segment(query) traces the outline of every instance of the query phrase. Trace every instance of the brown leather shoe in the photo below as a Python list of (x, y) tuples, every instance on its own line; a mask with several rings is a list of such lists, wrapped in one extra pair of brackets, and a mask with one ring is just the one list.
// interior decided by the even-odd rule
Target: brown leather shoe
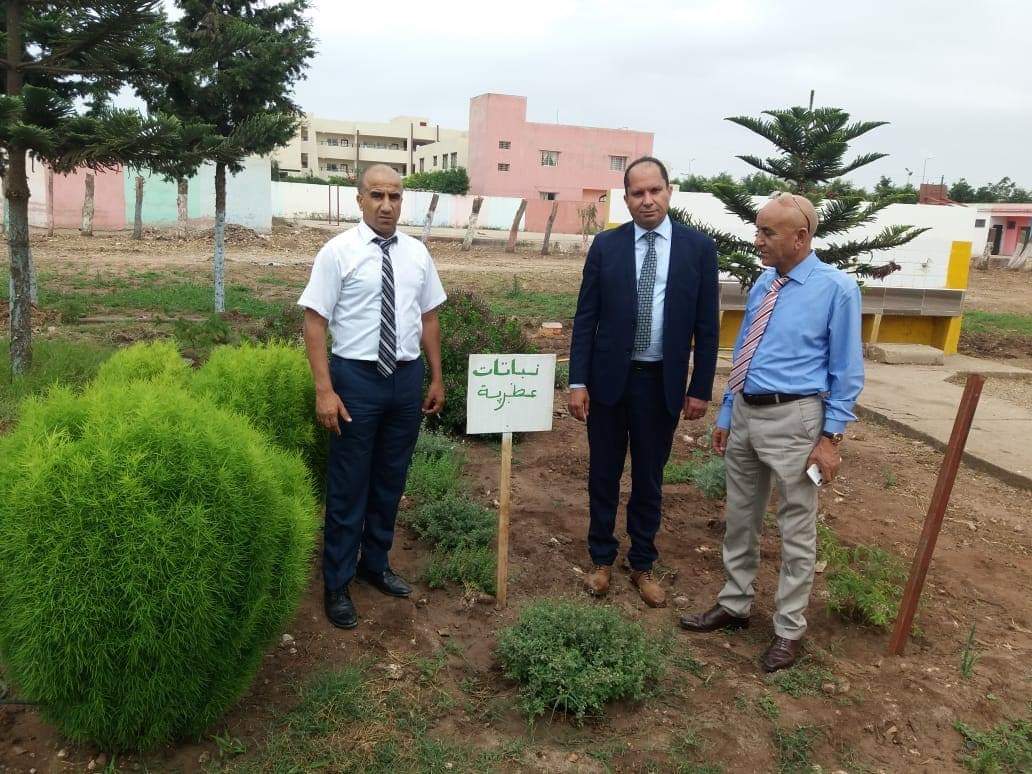
[(763, 670), (769, 673), (794, 666), (802, 649), (802, 641), (789, 639), (776, 636), (761, 658), (761, 663)]
[(585, 577), (585, 586), (589, 594), (596, 596), (602, 596), (606, 594), (609, 589), (612, 569), (611, 566), (601, 566), (595, 565), (591, 573)]
[(680, 626), (688, 631), (703, 633), (724, 629), (735, 630), (748, 628), (751, 619), (734, 616), (718, 604), (705, 612), (686, 615), (680, 618)]
[(632, 571), (630, 575), (632, 584), (636, 586), (642, 599), (649, 607), (657, 608), (666, 607), (666, 594), (653, 576), (651, 570), (646, 571)]

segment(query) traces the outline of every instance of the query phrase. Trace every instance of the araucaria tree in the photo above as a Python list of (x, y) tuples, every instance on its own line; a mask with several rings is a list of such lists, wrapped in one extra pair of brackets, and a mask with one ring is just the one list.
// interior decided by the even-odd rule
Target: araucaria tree
[[(749, 155), (737, 156), (744, 162), (782, 183), (777, 187), (809, 197), (818, 207), (821, 222), (813, 236), (825, 244), (815, 250), (822, 260), (861, 277), (883, 277), (898, 267), (893, 262), (878, 267), (872, 261), (874, 253), (906, 244), (928, 229), (903, 225), (888, 225), (872, 236), (835, 242), (836, 237), (872, 220), (877, 212), (897, 200), (890, 197), (867, 203), (840, 180), (844, 176), (887, 155), (883, 153), (863, 153), (847, 162), (845, 158), (850, 142), (887, 122), (850, 122), (850, 115), (839, 108), (815, 108), (811, 107), (764, 111), (761, 118), (739, 116), (726, 119), (768, 139), (777, 149), (777, 154), (765, 158)], [(762, 270), (758, 252), (750, 241), (694, 222), (717, 241), (721, 269), (733, 275), (745, 285), (751, 284)], [(708, 189), (723, 202), (727, 210), (749, 223), (755, 224), (758, 210), (749, 193), (741, 186), (716, 183)], [(692, 220), (685, 212), (672, 210), (672, 215), (688, 223)], [(834, 199), (828, 192), (836, 180)]]
[(0, 26), (2, 95), (0, 101), (0, 168), (10, 215), (7, 234), (13, 290), (11, 301), (11, 363), (13, 374), (24, 373), (32, 363), (27, 159), (29, 155), (60, 173), (84, 166), (96, 170), (125, 164), (146, 165), (153, 159), (166, 156), (177, 141), (178, 123), (161, 116), (145, 118), (135, 111), (110, 109), (106, 99), (129, 81), (129, 73), (147, 69), (162, 19), (158, 0), (129, 0), (88, 3), (5, 0)]
[(207, 160), (215, 163), (215, 201), (214, 256), (215, 312), (225, 310), (224, 271), (225, 254), (226, 172), (240, 173), (248, 156), (268, 153), (289, 141), (298, 125), (299, 109), (291, 97), (294, 84), (301, 79), (314, 50), (309, 21), (304, 15), (310, 0), (289, 0), (275, 4), (250, 0), (176, 0), (183, 15), (174, 22), (170, 40), (159, 49), (158, 60), (164, 63), (154, 76), (137, 83), (138, 90), (152, 110), (170, 113), (187, 123), (208, 125), (212, 134), (205, 141)]

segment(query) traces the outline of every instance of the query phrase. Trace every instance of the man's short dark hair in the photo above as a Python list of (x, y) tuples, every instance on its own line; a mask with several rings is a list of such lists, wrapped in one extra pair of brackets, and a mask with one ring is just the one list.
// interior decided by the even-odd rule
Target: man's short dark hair
[(669, 178), (667, 170), (664, 164), (658, 159), (652, 156), (642, 156), (629, 164), (624, 171), (624, 187), (626, 191), (629, 186), (629, 172), (636, 166), (646, 163), (650, 163), (656, 165), (659, 169), (665, 184), (669, 186)]

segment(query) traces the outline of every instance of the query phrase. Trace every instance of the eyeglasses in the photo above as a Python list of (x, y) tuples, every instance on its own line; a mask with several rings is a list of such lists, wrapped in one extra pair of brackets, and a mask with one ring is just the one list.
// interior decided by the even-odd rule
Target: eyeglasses
[(774, 193), (771, 199), (778, 199), (787, 197), (802, 215), (806, 221), (808, 233), (812, 234), (816, 228), (811, 225), (809, 215), (803, 210), (793, 194), (785, 191), (779, 191)]

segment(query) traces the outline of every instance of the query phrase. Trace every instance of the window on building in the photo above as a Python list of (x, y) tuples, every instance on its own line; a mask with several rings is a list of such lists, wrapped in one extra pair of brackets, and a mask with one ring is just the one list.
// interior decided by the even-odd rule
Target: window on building
[(499, 140), (498, 145), (499, 149), (507, 150), (511, 148), (511, 141), (507, 140)]
[(976, 219), (975, 222), (975, 228), (981, 228), (985, 227), (986, 223), (986, 219)]
[(1016, 221), (1010, 220), (1008, 221), (1007, 222), (1006, 229), (1009, 230), (1014, 230), (1016, 227)]
[(511, 166), (507, 163), (497, 163), (497, 170), (501, 172), (508, 172)]
[(331, 146), (338, 146), (340, 141), (336, 138), (328, 138), (326, 141), (326, 145)]
[(390, 145), (390, 149), (395, 150), (399, 150), (400, 148), (399, 144), (397, 143), (393, 143)]
[(446, 154), (442, 154), (441, 161), (442, 165), (442, 169), (448, 170), (448, 155)]
[(424, 166), (425, 158), (420, 158), (419, 161), (419, 171), (422, 172), (424, 171)]
[(457, 168), (457, 152), (453, 152), (451, 155), (451, 168), (453, 169)]
[(327, 163), (325, 167), (326, 171), (334, 172), (338, 172), (338, 164), (334, 163)]
[(308, 126), (302, 125), (300, 129), (300, 136), (302, 141), (308, 141), (309, 137), (308, 130)]
[(541, 150), (541, 166), (547, 166), (554, 167), (558, 166), (559, 155), (559, 151)]
[(438, 158), (437, 155), (433, 155), (432, 160), (432, 165), (433, 167), (437, 167), (437, 162)]
[(626, 166), (627, 158), (626, 156), (609, 156), (610, 164), (610, 171), (624, 171)]
[(301, 153), (301, 166), (304, 170), (308, 168), (308, 153)]
[(539, 193), (542, 200), (553, 200), (557, 199), (557, 192), (547, 192), (543, 191)]

